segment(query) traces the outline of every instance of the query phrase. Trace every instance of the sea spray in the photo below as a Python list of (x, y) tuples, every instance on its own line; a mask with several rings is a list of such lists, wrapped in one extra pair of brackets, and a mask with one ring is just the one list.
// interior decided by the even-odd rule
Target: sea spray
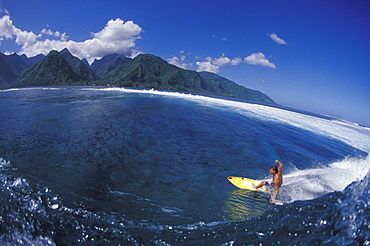
[(288, 203), (299, 200), (310, 200), (331, 192), (344, 190), (351, 182), (362, 180), (370, 170), (370, 155), (365, 158), (346, 157), (343, 159), (332, 163), (327, 166), (323, 165), (319, 168), (315, 168), (300, 170), (296, 170), (284, 175), (284, 184), (281, 189), (280, 198), (284, 203)]
[[(41, 88), (0, 92), (0, 156), (11, 162), (2, 161), (0, 174), (2, 203), (1, 244), (72, 245), (76, 244), (125, 245), (187, 245), (240, 245), (244, 244), (259, 245), (289, 244), (324, 245), (368, 245), (369, 203), (368, 169), (369, 130), (355, 125), (343, 124), (315, 116), (243, 102), (164, 92), (148, 92), (66, 87), (62, 88)], [(271, 179), (267, 172), (276, 158), (284, 162), (284, 182), (278, 199), (284, 200), (284, 206), (275, 206), (270, 203), (270, 197), (254, 192), (244, 192), (231, 185), (225, 178), (231, 174), (260, 179)]]

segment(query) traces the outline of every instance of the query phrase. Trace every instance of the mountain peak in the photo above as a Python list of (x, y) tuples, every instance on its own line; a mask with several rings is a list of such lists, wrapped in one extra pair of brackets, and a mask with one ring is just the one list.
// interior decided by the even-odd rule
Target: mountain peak
[(66, 48), (65, 48), (59, 52), (61, 53), (59, 54), (68, 54), (72, 55), (68, 49)]
[(100, 59), (95, 59), (93, 63), (92, 62), (91, 67), (95, 72), (98, 67), (103, 65), (114, 60), (115, 59), (120, 55), (116, 53), (112, 54), (110, 54), (105, 56)]
[(99, 60), (95, 60), (91, 65), (91, 67), (100, 78), (102, 78), (108, 73), (116, 68), (117, 68), (121, 66), (130, 61), (132, 60), (123, 55), (115, 53), (115, 54), (108, 55)]
[(71, 66), (79, 73), (85, 76), (87, 81), (93, 81), (98, 80), (98, 77), (94, 71), (93, 72), (89, 65), (86, 64), (78, 58), (72, 55), (68, 49), (66, 48), (64, 48), (60, 53), (63, 57), (69, 64)]
[(42, 86), (61, 85), (69, 85), (74, 84), (80, 81), (85, 81), (86, 77), (82, 75), (77, 73), (68, 63), (58, 51), (53, 50), (48, 53), (49, 54), (33, 66), (18, 78), (14, 85), (16, 87)]
[(161, 57), (153, 55), (154, 54), (140, 54), (133, 59), (133, 60), (139, 62), (157, 62), (161, 64), (170, 65), (167, 61), (163, 60)]
[[(132, 59), (128, 58), (123, 55), (115, 54), (108, 55), (99, 60), (95, 60), (91, 67), (86, 64), (78, 58), (72, 55), (68, 49), (65, 48), (59, 52), (55, 50), (50, 51), (48, 55), (34, 65), (20, 76), (15, 83), (9, 83), (14, 87), (37, 86), (70, 85), (111, 85), (121, 87), (152, 88), (156, 89), (181, 91), (229, 96), (270, 103), (274, 104), (273, 100), (261, 92), (246, 88), (216, 74), (183, 69), (169, 63), (160, 57), (152, 54), (141, 54)], [(0, 72), (0, 86), (7, 86), (7, 82)], [(3, 64), (5, 69), (7, 65), (6, 60)], [(98, 74), (103, 79), (98, 81)], [(13, 56), (17, 59), (21, 57)]]

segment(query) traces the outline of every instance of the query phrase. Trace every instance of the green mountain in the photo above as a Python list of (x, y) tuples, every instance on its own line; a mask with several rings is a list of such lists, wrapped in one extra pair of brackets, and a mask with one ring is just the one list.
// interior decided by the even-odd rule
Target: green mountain
[[(151, 88), (165, 90), (171, 90), (227, 96), (241, 98), (274, 104), (275, 102), (266, 95), (258, 91), (248, 89), (216, 74), (183, 69), (170, 64), (161, 58), (150, 54), (142, 54), (132, 59), (116, 54), (105, 57), (101, 60), (97, 60), (93, 63), (96, 73), (85, 63), (75, 57), (66, 49), (60, 52), (52, 51), (45, 57), (23, 73), (14, 83), (10, 82), (15, 80), (19, 72), (12, 69), (4, 59), (0, 55), (0, 87), (20, 87), (43, 86), (70, 85), (95, 85), (142, 88)], [(96, 72), (102, 76), (105, 75), (101, 80), (97, 80)]]
[(19, 76), (33, 65), (33, 59), (29, 59), (26, 55), (19, 56), (21, 55), (15, 54), (7, 55), (0, 53), (0, 88), (5, 88), (7, 87), (16, 81)]
[(28, 69), (34, 64), (36, 63), (36, 62), (35, 58), (29, 58), (28, 59), (26, 55), (21, 55), (15, 54), (7, 55), (0, 53), (0, 88), (4, 88), (8, 87), (13, 83), (14, 83), (19, 76)]
[(26, 57), (25, 55), (19, 56), (18, 54), (14, 53), (15, 54), (7, 55), (3, 55), (6, 61), (12, 69), (12, 70), (16, 72), (17, 77), (19, 76), (25, 71), (32, 66), (26, 62)]
[(114, 54), (110, 54), (105, 56), (100, 59), (95, 59), (91, 65), (92, 70), (95, 71), (101, 66), (114, 60), (119, 56), (120, 56), (119, 54), (115, 53)]
[(246, 88), (216, 74), (208, 72), (199, 72), (200, 76), (205, 80), (210, 87), (212, 87), (216, 94), (227, 96), (243, 98), (250, 100), (264, 102), (272, 104), (276, 104), (273, 100), (263, 93), (259, 91)]
[(205, 84), (204, 81), (199, 74), (195, 71), (181, 69), (173, 65), (171, 65), (159, 57), (148, 54), (141, 54), (129, 62), (111, 71), (103, 79), (103, 84), (108, 84), (121, 87), (126, 87), (149, 88), (168, 90), (188, 91), (197, 92), (203, 92)]
[(63, 56), (63, 57), (69, 64), (71, 66), (81, 74), (87, 77), (89, 79), (87, 80), (94, 81), (99, 79), (99, 78), (95, 72), (87, 65), (79, 59), (71, 54), (69, 50), (66, 48), (59, 53)]
[[(110, 58), (106, 59), (105, 60), (100, 62), (101, 65), (97, 66), (95, 65), (100, 63), (99, 62), (95, 63), (95, 61), (92, 65), (96, 66), (95, 73), (101, 78), (103, 78), (106, 74), (115, 69), (121, 66), (130, 61), (131, 61), (131, 59), (126, 57), (127, 56), (116, 54), (114, 54), (114, 59), (110, 60), (108, 59)], [(105, 58), (104, 56), (103, 60)], [(106, 60), (105, 64), (104, 62)]]
[(4, 56), (1, 52), (0, 55), (0, 88), (2, 88), (6, 87), (10, 85), (16, 80), (18, 75), (16, 70), (12, 68), (6, 60), (5, 55)]
[(40, 54), (33, 57), (28, 58), (24, 53), (23, 55), (21, 55), (22, 60), (24, 60), (24, 61), (28, 66), (29, 69), (31, 67), (45, 57), (43, 54)]
[(110, 84), (114, 86), (125, 87), (150, 88), (167, 90), (171, 90), (193, 92), (235, 97), (248, 99), (249, 100), (260, 101), (274, 104), (275, 102), (266, 95), (258, 91), (248, 89), (222, 77), (212, 73), (204, 72), (199, 73), (195, 71), (182, 69), (176, 66), (169, 64), (159, 57), (148, 54), (141, 54), (132, 60), (108, 73), (102, 80), (102, 85)]
[(20, 87), (43, 86), (69, 85), (83, 84), (83, 81), (89, 81), (89, 78), (80, 73), (71, 66), (69, 64), (63, 57), (59, 52), (53, 50), (45, 57), (29, 69), (19, 77), (12, 87)]

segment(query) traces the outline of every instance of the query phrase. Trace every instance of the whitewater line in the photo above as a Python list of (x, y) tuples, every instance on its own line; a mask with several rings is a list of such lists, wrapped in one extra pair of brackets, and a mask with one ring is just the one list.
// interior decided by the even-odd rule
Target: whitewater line
[[(286, 124), (312, 132), (321, 135), (338, 140), (363, 151), (369, 154), (370, 152), (370, 128), (364, 127), (357, 124), (339, 120), (328, 120), (283, 109), (270, 106), (252, 103), (235, 101), (226, 99), (215, 98), (204, 95), (195, 95), (190, 93), (178, 92), (161, 91), (153, 89), (136, 89), (117, 87), (70, 87), (73, 89), (105, 91), (113, 91), (127, 93), (148, 94), (180, 98), (200, 103), (204, 106), (215, 107), (226, 110), (233, 110), (238, 113), (247, 117), (256, 118), (266, 121), (270, 121), (282, 124)], [(20, 90), (30, 90), (34, 89), (49, 90), (59, 90), (69, 88), (67, 87), (33, 87), (31, 88), (14, 88), (0, 91), (1, 92)]]
[[(284, 109), (258, 104), (228, 100), (226, 99), (214, 98), (203, 95), (195, 95), (188, 93), (174, 92), (160, 91), (152, 89), (144, 90), (113, 87), (111, 88), (97, 88), (97, 90), (116, 91), (127, 93), (140, 93), (157, 95), (175, 97), (197, 102), (201, 103), (203, 105), (213, 107), (217, 106), (224, 110), (226, 105), (228, 108), (248, 117), (257, 118), (266, 121), (270, 121), (282, 124), (286, 124), (312, 132), (330, 138), (336, 139), (363, 151), (369, 154), (370, 152), (370, 129), (354, 123), (351, 123), (338, 120), (329, 120), (320, 118), (291, 111)], [(87, 88), (88, 90), (95, 88)]]

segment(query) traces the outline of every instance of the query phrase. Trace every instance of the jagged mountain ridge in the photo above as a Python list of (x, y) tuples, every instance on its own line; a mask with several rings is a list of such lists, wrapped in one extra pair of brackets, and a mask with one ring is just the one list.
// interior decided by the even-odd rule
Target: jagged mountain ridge
[[(246, 88), (218, 75), (206, 72), (197, 72), (193, 70), (186, 70), (170, 64), (168, 62), (157, 56), (149, 54), (143, 54), (139, 55), (133, 59), (117, 54), (110, 55), (99, 60), (95, 60), (93, 64), (90, 66), (71, 54), (67, 48), (60, 52), (56, 51), (52, 51), (41, 60), (28, 69), (17, 78), (15, 82), (4, 80), (0, 73), (0, 87), (18, 87), (41, 86), (70, 85), (94, 85), (143, 88), (149, 88), (192, 92), (235, 97), (275, 104), (273, 100), (261, 92)], [(17, 73), (12, 70), (0, 57), (0, 68), (2, 64), (13, 77), (17, 77)]]
[(237, 84), (232, 81), (213, 73), (207, 72), (199, 72), (200, 76), (204, 79), (210, 84), (211, 84), (216, 92), (221, 93), (227, 96), (239, 95), (239, 97), (248, 98), (249, 100), (267, 102), (265, 103), (270, 103), (274, 104), (275, 102), (273, 100), (263, 93), (257, 90), (253, 90)]
[(16, 54), (7, 55), (0, 53), (0, 88), (4, 88), (9, 86), (16, 81), (16, 80), (19, 76), (33, 65), (44, 57), (43, 55), (39, 55), (28, 59), (26, 55), (22, 55), (20, 56)]
[[(132, 59), (125, 57), (127, 56), (116, 54), (112, 54), (114, 55), (106, 56), (98, 61), (94, 61), (94, 63), (92, 63), (91, 67), (100, 78), (103, 78), (106, 74), (115, 69), (119, 67), (132, 60)], [(109, 59), (104, 59), (107, 57)]]
[(168, 90), (191, 91), (195, 91), (204, 90), (205, 82), (196, 71), (182, 69), (168, 63), (159, 57), (148, 54), (140, 54), (131, 61), (113, 70), (106, 75), (103, 80), (105, 83), (109, 83), (116, 86), (125, 87), (151, 88)]
[(87, 77), (89, 81), (94, 81), (99, 79), (99, 78), (95, 72), (89, 66), (79, 59), (71, 54), (69, 50), (66, 48), (59, 53), (63, 56), (63, 57), (69, 64), (71, 66), (76, 69), (79, 73)]
[(133, 60), (109, 72), (103, 79), (103, 84), (108, 84), (121, 87), (156, 88), (157, 89), (183, 91), (211, 94), (235, 97), (275, 104), (273, 100), (266, 95), (259, 91), (249, 89), (235, 83), (227, 79), (212, 73), (206, 72), (198, 72), (191, 70), (182, 69), (176, 66), (169, 64), (159, 57), (148, 54), (141, 54), (133, 59)]
[(18, 78), (13, 85), (13, 87), (21, 87), (44, 86), (67, 85), (72, 85), (79, 84), (83, 81), (88, 81), (88, 77), (79, 72), (70, 65), (63, 57), (59, 52), (53, 50), (45, 57), (29, 69)]

